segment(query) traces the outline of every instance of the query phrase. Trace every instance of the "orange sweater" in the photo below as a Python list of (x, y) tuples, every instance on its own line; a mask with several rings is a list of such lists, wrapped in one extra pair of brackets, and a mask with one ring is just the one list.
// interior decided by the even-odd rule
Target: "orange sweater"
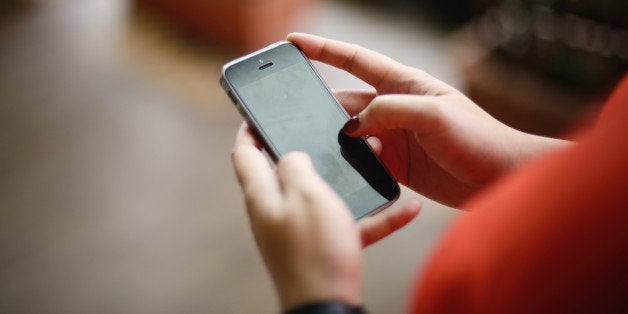
[(463, 207), (471, 213), (463, 213), (452, 225), (437, 248), (413, 291), (410, 306), (411, 313), (628, 313), (628, 76), (626, 76), (606, 105), (593, 129), (578, 140), (579, 144), (544, 157), (523, 167), (482, 192)]

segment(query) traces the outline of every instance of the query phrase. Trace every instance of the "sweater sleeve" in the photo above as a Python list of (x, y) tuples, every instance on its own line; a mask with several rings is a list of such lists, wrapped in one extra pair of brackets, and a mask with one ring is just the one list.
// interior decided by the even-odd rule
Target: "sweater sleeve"
[(417, 281), (409, 303), (411, 313), (628, 313), (628, 75), (608, 101), (595, 127), (579, 140), (579, 144), (544, 157), (525, 166), (491, 186), (464, 206), (471, 212), (461, 214), (445, 234)]

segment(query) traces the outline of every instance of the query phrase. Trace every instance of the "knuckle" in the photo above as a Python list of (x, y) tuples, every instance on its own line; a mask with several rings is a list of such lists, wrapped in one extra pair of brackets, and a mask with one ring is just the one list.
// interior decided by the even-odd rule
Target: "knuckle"
[(371, 121), (375, 124), (379, 124), (384, 123), (387, 117), (387, 112), (389, 105), (394, 95), (380, 95), (375, 97), (368, 107), (364, 110), (360, 120)]
[(280, 163), (286, 164), (287, 163), (299, 163), (308, 160), (308, 156), (305, 152), (299, 151), (291, 151), (284, 155), (285, 156), (281, 159)]
[(321, 196), (323, 192), (319, 187), (318, 189), (318, 184), (309, 184), (305, 186), (299, 191), (300, 196), (304, 202), (309, 203), (313, 203), (317, 201)]
[(246, 186), (245, 186), (243, 190), (243, 192), (244, 196), (247, 201), (263, 201), (268, 197), (264, 197), (265, 193), (265, 189), (262, 186), (258, 185), (250, 184)]
[(305, 152), (297, 151), (292, 151), (284, 155), (279, 161), (277, 165), (278, 171), (282, 172), (295, 167), (300, 167), (305, 164), (310, 164), (310, 158)]
[(374, 115), (372, 116), (377, 116), (381, 114), (381, 113), (384, 109), (390, 98), (390, 95), (379, 95), (374, 98), (363, 112), (363, 115), (367, 116)]
[(431, 98), (426, 101), (425, 102), (423, 106), (423, 111), (425, 112), (426, 116), (432, 118), (432, 119), (436, 119), (443, 116), (444, 114), (444, 107), (442, 103), (437, 99), (433, 98)]
[(257, 188), (250, 188), (244, 191), (245, 200), (249, 214), (249, 215), (253, 215), (255, 213), (263, 213), (272, 212), (281, 206), (281, 200), (279, 196), (267, 193), (264, 192), (267, 192)]

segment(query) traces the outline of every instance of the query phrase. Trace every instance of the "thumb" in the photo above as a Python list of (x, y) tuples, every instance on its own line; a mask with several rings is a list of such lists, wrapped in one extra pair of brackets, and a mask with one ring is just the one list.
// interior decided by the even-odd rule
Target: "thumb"
[(388, 209), (375, 215), (364, 218), (358, 222), (363, 247), (366, 247), (386, 237), (406, 225), (418, 215), (422, 206), (420, 200), (416, 199), (412, 199), (402, 205), (392, 209)]
[(346, 134), (355, 137), (360, 136), (377, 134), (381, 131), (395, 129), (401, 129), (410, 130), (422, 134), (435, 130), (438, 124), (442, 124), (443, 118), (441, 99), (435, 96), (412, 95), (395, 94), (391, 95), (381, 95), (374, 98), (368, 106), (357, 115), (353, 117), (344, 125), (343, 130)]

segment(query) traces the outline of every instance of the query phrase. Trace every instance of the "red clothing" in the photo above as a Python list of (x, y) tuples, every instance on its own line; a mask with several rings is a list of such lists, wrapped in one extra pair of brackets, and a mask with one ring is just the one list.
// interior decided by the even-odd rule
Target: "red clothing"
[(628, 313), (628, 75), (607, 103), (594, 128), (578, 140), (579, 144), (549, 155), (521, 168), (481, 193), (464, 206), (471, 213), (464, 213), (453, 223), (424, 270), (413, 293), (410, 307), (411, 313)]

